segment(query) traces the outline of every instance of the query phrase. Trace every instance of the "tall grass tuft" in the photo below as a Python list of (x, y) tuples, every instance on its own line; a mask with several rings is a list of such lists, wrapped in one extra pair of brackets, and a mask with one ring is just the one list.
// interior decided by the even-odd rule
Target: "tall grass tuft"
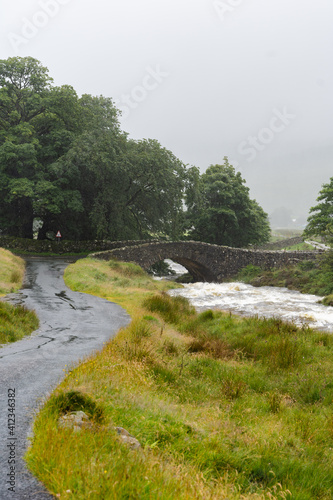
[(153, 352), (153, 344), (149, 340), (151, 333), (151, 326), (147, 321), (143, 319), (138, 318), (134, 320), (126, 330), (126, 340), (122, 344), (122, 351), (127, 360), (135, 360), (141, 362), (146, 362), (148, 363), (152, 361), (154, 357)]
[(67, 392), (63, 392), (51, 396), (49, 403), (49, 410), (58, 416), (77, 411), (83, 411), (93, 420), (97, 423), (102, 423), (105, 419), (103, 408), (99, 405), (88, 395), (75, 390), (72, 390)]
[(191, 306), (186, 298), (180, 296), (174, 297), (170, 296), (164, 293), (149, 297), (143, 302), (143, 306), (152, 312), (158, 313), (162, 317), (165, 322), (174, 324), (178, 324), (183, 321), (184, 317), (189, 317), (195, 314), (195, 310), (193, 306)]
[(24, 274), (25, 266), (23, 259), (13, 255), (10, 251), (0, 248), (0, 296), (17, 290), (19, 289), (22, 283)]
[(30, 334), (39, 327), (39, 321), (34, 311), (29, 310), (23, 306), (19, 306), (15, 307), (5, 302), (0, 302), (0, 343), (3, 344), (15, 342)]

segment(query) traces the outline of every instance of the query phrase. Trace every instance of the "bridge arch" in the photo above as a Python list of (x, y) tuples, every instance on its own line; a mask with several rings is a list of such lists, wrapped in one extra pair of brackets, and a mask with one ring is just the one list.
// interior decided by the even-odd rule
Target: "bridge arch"
[(160, 258), (152, 258), (152, 263), (149, 267), (145, 268), (148, 269), (157, 262), (164, 261), (165, 259), (169, 259), (183, 266), (189, 273), (193, 277), (194, 281), (206, 282), (210, 282), (215, 281), (215, 277), (212, 272), (207, 266), (202, 263), (198, 261), (192, 260), (187, 257), (181, 257), (177, 255), (166, 253), (164, 257)]

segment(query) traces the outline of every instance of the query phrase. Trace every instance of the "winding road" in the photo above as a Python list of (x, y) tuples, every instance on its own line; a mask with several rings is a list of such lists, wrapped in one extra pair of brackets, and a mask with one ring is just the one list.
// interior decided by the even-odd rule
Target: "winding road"
[[(40, 328), (29, 337), (0, 349), (0, 391), (1, 395), (0, 434), (0, 500), (15, 499), (23, 499), (44, 500), (52, 498), (43, 487), (27, 470), (22, 458), (26, 450), (28, 437), (35, 412), (44, 399), (63, 377), (65, 365), (71, 365), (103, 347), (103, 343), (110, 339), (120, 328), (128, 323), (130, 318), (120, 306), (103, 299), (86, 294), (70, 291), (64, 283), (63, 272), (70, 261), (41, 258), (28, 258), (24, 287), (17, 293), (9, 295), (6, 299), (35, 310), (40, 320)], [(13, 416), (8, 411), (8, 390), (15, 390), (15, 424), (14, 435), (10, 436), (8, 415)], [(15, 492), (8, 490), (11, 486), (9, 472), (10, 474), (10, 459), (15, 460)]]

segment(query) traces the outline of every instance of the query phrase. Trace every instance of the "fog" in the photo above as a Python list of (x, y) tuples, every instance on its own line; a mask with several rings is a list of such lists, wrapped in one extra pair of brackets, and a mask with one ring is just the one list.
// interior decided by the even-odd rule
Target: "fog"
[(306, 220), (309, 208), (313, 205), (321, 187), (333, 174), (332, 164), (333, 150), (332, 103), (333, 71), (331, 60), (333, 41), (333, 4), (328, 0), (265, 0), (110, 0), (50, 0), (5, 2), (1, 2), (1, 59), (16, 56), (33, 56), (49, 69), (56, 85), (69, 84), (80, 94), (87, 93), (112, 97), (123, 113), (121, 120), (122, 127), (133, 138), (154, 138), (180, 158), (185, 164), (198, 166), (202, 172), (211, 164), (222, 163), (224, 155), (241, 172), (250, 188), (251, 197), (255, 198), (269, 214), (284, 209), (300, 224)]

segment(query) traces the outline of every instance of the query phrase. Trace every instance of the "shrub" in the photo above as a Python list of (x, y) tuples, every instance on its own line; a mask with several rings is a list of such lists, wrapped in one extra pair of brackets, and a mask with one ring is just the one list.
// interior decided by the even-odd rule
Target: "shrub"
[(333, 294), (331, 294), (327, 296), (320, 302), (324, 305), (329, 306), (333, 306)]
[(214, 319), (214, 312), (210, 309), (205, 311), (204, 311), (198, 315), (198, 320), (203, 322), (210, 321)]
[(83, 411), (92, 419), (101, 424), (104, 420), (104, 412), (103, 408), (96, 403), (91, 397), (81, 392), (72, 390), (73, 391), (63, 392), (57, 395), (52, 396), (49, 402), (50, 408), (52, 412), (59, 416), (76, 411)]
[(185, 298), (180, 296), (172, 297), (164, 293), (147, 298), (143, 303), (143, 306), (147, 308), (150, 311), (159, 313), (163, 320), (167, 322), (167, 323), (176, 324), (180, 323), (184, 317), (188, 317), (195, 314), (195, 310), (193, 306), (190, 305), (189, 301)]
[(317, 266), (315, 262), (310, 260), (308, 261), (302, 261), (298, 263), (299, 270), (300, 269), (305, 271), (315, 269)]
[(245, 281), (253, 279), (257, 277), (262, 273), (262, 269), (259, 267), (251, 264), (241, 269), (238, 273), (237, 278), (242, 281), (243, 280)]

